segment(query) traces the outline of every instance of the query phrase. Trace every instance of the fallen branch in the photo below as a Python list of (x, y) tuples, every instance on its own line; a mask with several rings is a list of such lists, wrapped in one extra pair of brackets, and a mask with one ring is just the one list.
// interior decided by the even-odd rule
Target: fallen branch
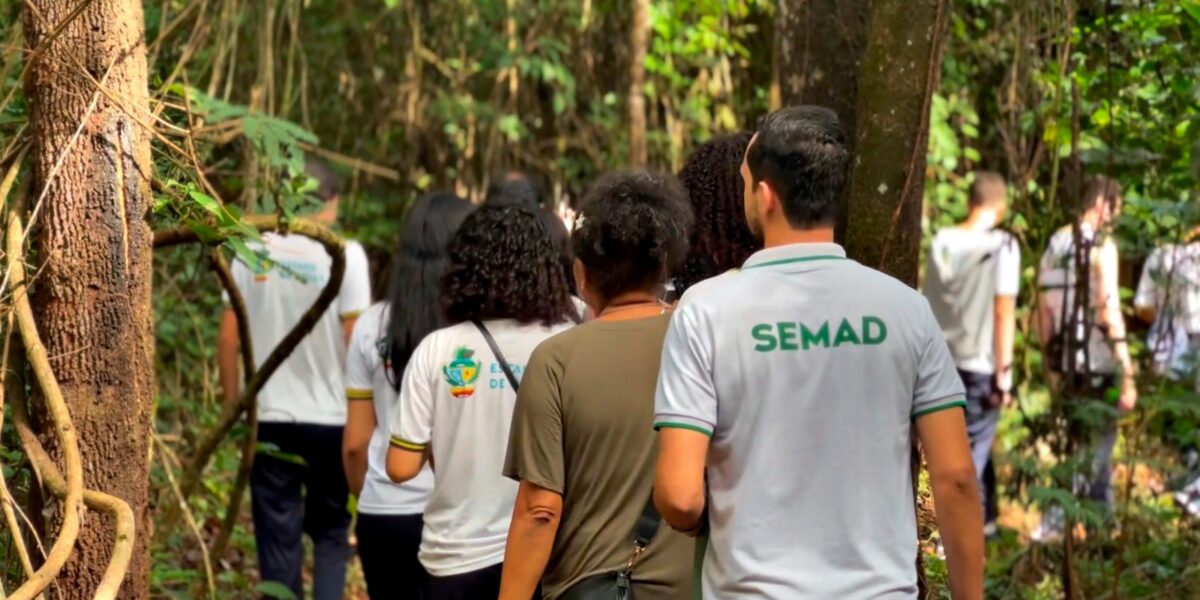
[(200, 528), (180, 491), (172, 471), (165, 444), (157, 435), (152, 432), (153, 441), (160, 447), (159, 457), (170, 488), (175, 495), (177, 504), (197, 541), (200, 549), (204, 566), (208, 592), (208, 596), (212, 598), (215, 591), (215, 578), (209, 551), (206, 545)]
[[(345, 267), (344, 241), (328, 229), (304, 218), (283, 222), (276, 216), (248, 216), (242, 222), (260, 231), (282, 231), (310, 238), (324, 246), (332, 260), (330, 278), (313, 304), (292, 329), (271, 352), (263, 363), (249, 380), (237, 404), (224, 409), (215, 426), (200, 439), (193, 451), (193, 458), (180, 480), (180, 488), (184, 499), (190, 497), (210, 459), (245, 411), (251, 406), (253, 399), (300, 341), (309, 334), (320, 318), (334, 301), (340, 289)], [(197, 233), (189, 228), (185, 227), (154, 233), (154, 246), (157, 248), (202, 241)], [(162, 524), (165, 529), (173, 526), (179, 515), (178, 509), (169, 509), (163, 517)]]
[[(256, 396), (250, 396), (246, 411), (247, 433), (234, 485), (228, 500), (225, 517), (220, 530), (213, 544), (211, 553), (219, 559), (223, 556), (239, 516), (243, 497), (248, 486), (257, 444), (257, 405)], [(252, 379), (256, 370), (254, 362), (248, 315), (243, 296), (235, 283), (228, 263), (219, 249), (213, 249), (212, 256), (213, 267), (230, 300), (230, 306), (236, 317), (241, 352), (243, 375), (247, 383)]]
[[(80, 512), (83, 496), (82, 464), (77, 438), (67, 407), (50, 366), (49, 358), (38, 333), (26, 287), (23, 246), (24, 232), (17, 211), (10, 211), (6, 241), (7, 249), (7, 279), (13, 287), (12, 301), (20, 334), (32, 370), (45, 402), (47, 415), (60, 439), (66, 470), (66, 479), (57, 481), (62, 484), (63, 518), (56, 539), (42, 566), (8, 597), (13, 600), (32, 600), (48, 587), (64, 566), (74, 547), (80, 529)], [(28, 442), (24, 442), (26, 453), (44, 475), (43, 479), (54, 488), (50, 472), (57, 470), (52, 460), (43, 453), (44, 461), (33, 460), (37, 455)], [(14, 420), (23, 411), (23, 402), (14, 401)]]

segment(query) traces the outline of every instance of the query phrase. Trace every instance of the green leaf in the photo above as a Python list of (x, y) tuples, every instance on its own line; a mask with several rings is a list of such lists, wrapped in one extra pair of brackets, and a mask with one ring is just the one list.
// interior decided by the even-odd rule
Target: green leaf
[(1194, 0), (1184, 0), (1182, 3), (1183, 10), (1189, 14), (1196, 23), (1198, 25), (1200, 25), (1200, 1)]
[(204, 223), (196, 221), (191, 221), (186, 224), (188, 228), (197, 234), (201, 241), (205, 243), (213, 243), (221, 240), (221, 235), (216, 229)]
[(275, 581), (263, 581), (258, 584), (255, 589), (256, 592), (270, 598), (278, 600), (297, 600), (295, 594), (283, 584)]

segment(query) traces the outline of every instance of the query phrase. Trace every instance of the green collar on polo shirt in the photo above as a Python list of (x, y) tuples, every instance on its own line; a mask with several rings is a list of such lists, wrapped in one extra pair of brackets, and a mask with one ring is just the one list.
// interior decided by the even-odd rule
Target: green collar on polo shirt
[(795, 263), (832, 260), (847, 260), (844, 248), (835, 243), (794, 243), (765, 249), (757, 252), (748, 259), (743, 266), (743, 270)]

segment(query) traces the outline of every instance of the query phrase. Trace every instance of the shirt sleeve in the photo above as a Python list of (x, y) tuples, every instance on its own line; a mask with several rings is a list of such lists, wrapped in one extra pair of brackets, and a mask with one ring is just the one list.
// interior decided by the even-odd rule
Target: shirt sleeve
[(407, 450), (418, 452), (425, 450), (431, 439), (433, 422), (434, 390), (433, 380), (437, 375), (433, 369), (434, 336), (430, 336), (421, 342), (406, 367), (397, 404), (397, 409), (389, 419), (389, 432), (391, 445)]
[(365, 252), (359, 243), (351, 241), (345, 245), (345, 271), (338, 298), (339, 315), (344, 319), (356, 318), (370, 306), (371, 294), (369, 275), (369, 264)]
[(672, 318), (664, 342), (660, 371), (656, 392), (654, 429), (669, 427), (688, 429), (712, 436), (717, 424), (717, 400), (712, 368), (711, 330), (704, 327), (704, 321), (695, 303), (676, 310)]
[(544, 343), (532, 355), (523, 375), (515, 406), (506, 456), (503, 469), (503, 475), (517, 481), (525, 481), (560, 494), (565, 490), (565, 475), (563, 445), (563, 421), (561, 395), (561, 365)]
[(373, 384), (371, 375), (370, 334), (368, 330), (369, 323), (365, 320), (358, 320), (354, 327), (347, 353), (345, 367), (345, 392), (348, 400), (373, 400)]
[(1098, 268), (1097, 276), (1099, 285), (1097, 291), (1096, 306), (1115, 307), (1119, 308), (1120, 301), (1119, 286), (1119, 258), (1116, 245), (1111, 238), (1107, 238), (1099, 249), (1097, 264)]
[(996, 271), (996, 283), (995, 287), (997, 296), (1008, 296), (1015, 297), (1019, 294), (1021, 263), (1019, 247), (1015, 239), (1007, 233), (1003, 233), (997, 254)]
[(948, 345), (929, 308), (925, 305), (924, 332), (926, 341), (919, 357), (911, 417), (914, 421), (921, 417), (938, 411), (956, 407), (965, 408), (965, 390), (949, 350)]
[(1135, 307), (1156, 309), (1160, 307), (1161, 293), (1157, 279), (1161, 273), (1163, 249), (1157, 249), (1148, 257), (1140, 276), (1134, 300)]

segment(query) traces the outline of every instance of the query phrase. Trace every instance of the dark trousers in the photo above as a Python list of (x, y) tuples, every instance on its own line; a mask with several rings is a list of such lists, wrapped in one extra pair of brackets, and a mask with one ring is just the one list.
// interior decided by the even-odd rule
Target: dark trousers
[(262, 581), (274, 581), (285, 585), (299, 598), (303, 598), (301, 575), (304, 559), (303, 534), (307, 532), (314, 544), (313, 600), (340, 600), (343, 596), (347, 564), (350, 554), (348, 531), (350, 520), (347, 504), (349, 492), (341, 461), (342, 427), (294, 423), (268, 423), (259, 424), (260, 450), (255, 458), (251, 478), (252, 509), (260, 573)]
[[(1090, 459), (1090, 467), (1087, 472), (1078, 474), (1073, 485), (1076, 494), (1101, 503), (1107, 508), (1111, 509), (1114, 501), (1112, 486), (1112, 458), (1118, 437), (1117, 417), (1113, 415), (1105, 416), (1099, 424), (1085, 422), (1072, 415), (1072, 427), (1076, 436), (1082, 442), (1081, 451), (1086, 459)], [(1099, 374), (1088, 377), (1078, 376), (1074, 384), (1082, 399), (1102, 401), (1111, 404), (1110, 398), (1116, 398), (1116, 376)]]
[[(473, 600), (498, 597), (499, 593), (503, 563), (499, 563), (473, 572), (444, 577), (429, 576), (425, 590), (425, 598), (432, 600)], [(533, 598), (537, 599), (542, 597), (542, 591), (539, 583)]]
[(998, 507), (994, 467), (991, 458), (991, 452), (995, 439), (1000, 413), (1000, 408), (992, 406), (992, 397), (994, 386), (993, 375), (968, 371), (958, 370), (966, 391), (966, 422), (973, 460), (980, 487), (980, 493), (984, 503), (985, 524), (993, 522), (998, 518)]
[(373, 600), (421, 600), (427, 576), (426, 572), (418, 559), (423, 523), (422, 515), (372, 515), (359, 512), (357, 519), (356, 532), (359, 555), (363, 569), (369, 597)]

